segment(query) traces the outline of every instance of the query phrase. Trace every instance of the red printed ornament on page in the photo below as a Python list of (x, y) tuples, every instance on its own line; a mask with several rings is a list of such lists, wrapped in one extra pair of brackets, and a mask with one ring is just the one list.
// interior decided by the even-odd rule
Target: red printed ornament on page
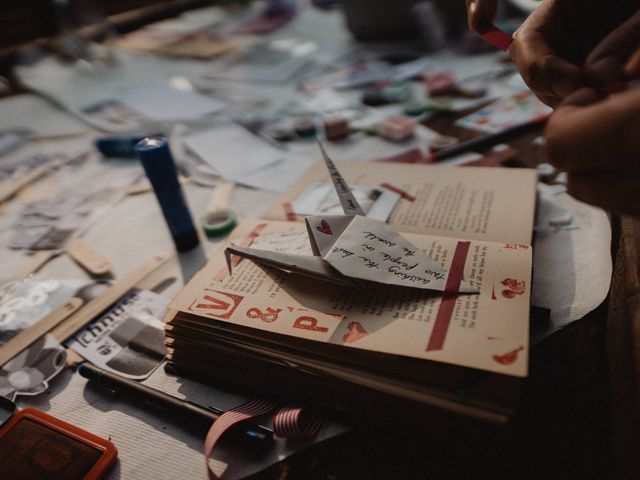
[(527, 250), (529, 249), (529, 245), (516, 243), (505, 243), (504, 246), (505, 249), (522, 250)]
[(280, 312), (283, 310), (281, 309), (274, 309), (270, 307), (266, 307), (266, 312), (263, 312), (260, 308), (253, 307), (246, 312), (246, 316), (251, 319), (259, 319), (267, 323), (271, 323), (277, 320)]
[(231, 317), (240, 304), (244, 297), (239, 295), (217, 290), (205, 289), (205, 293), (202, 299), (195, 299), (187, 309), (188, 311), (203, 310), (210, 310), (203, 315), (216, 319), (228, 320)]
[(327, 221), (323, 219), (320, 225), (316, 227), (319, 232), (329, 235), (332, 235), (332, 231)]
[(365, 328), (358, 322), (350, 322), (348, 325), (348, 331), (343, 337), (343, 341), (347, 343), (352, 343), (365, 337), (369, 335)]
[(308, 316), (302, 316), (297, 318), (294, 322), (293, 327), (305, 330), (308, 330), (325, 333), (328, 332), (328, 328), (319, 326), (316, 318)]
[(517, 361), (519, 352), (524, 351), (524, 346), (521, 346), (516, 349), (502, 355), (492, 355), (493, 360), (500, 364), (505, 365), (511, 365)]
[(524, 294), (526, 285), (525, 281), (519, 280), (512, 278), (507, 278), (502, 281), (501, 284), (508, 288), (504, 290), (501, 293), (503, 297), (511, 299), (516, 297), (516, 296)]

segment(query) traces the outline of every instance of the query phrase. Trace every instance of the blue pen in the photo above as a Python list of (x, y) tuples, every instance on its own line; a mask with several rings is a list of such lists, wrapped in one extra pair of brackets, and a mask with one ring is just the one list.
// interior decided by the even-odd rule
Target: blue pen
[(143, 138), (136, 146), (136, 151), (148, 178), (153, 188), (178, 251), (186, 251), (195, 248), (200, 242), (178, 180), (177, 168), (169, 149), (167, 140), (162, 137)]

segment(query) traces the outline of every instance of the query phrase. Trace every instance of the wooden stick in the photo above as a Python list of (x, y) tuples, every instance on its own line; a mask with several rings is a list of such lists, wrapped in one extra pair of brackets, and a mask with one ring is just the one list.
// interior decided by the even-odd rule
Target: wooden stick
[(72, 297), (62, 305), (52, 311), (32, 326), (21, 331), (6, 344), (0, 348), (0, 366), (3, 365), (63, 321), (79, 309), (84, 303), (82, 299), (76, 297)]
[(20, 332), (0, 349), (0, 367), (33, 343), (43, 335), (50, 333), (61, 343), (71, 337), (75, 332), (83, 327), (97, 316), (116, 302), (120, 298), (133, 288), (143, 279), (159, 267), (171, 256), (166, 254), (157, 255), (119, 281), (111, 285), (104, 293), (84, 304), (83, 298), (73, 297), (32, 326)]
[(28, 173), (21, 177), (16, 179), (10, 179), (6, 180), (0, 184), (0, 203), (1, 203), (11, 198), (23, 188), (48, 172), (51, 167), (45, 163), (35, 168)]
[(102, 276), (110, 272), (112, 264), (108, 258), (79, 239), (72, 239), (66, 248), (66, 253), (77, 263), (91, 275)]
[(60, 324), (50, 332), (60, 343), (64, 342), (93, 319), (114, 304), (119, 299), (136, 286), (141, 280), (163, 264), (170, 256), (167, 254), (155, 256), (143, 265), (112, 285), (101, 295), (88, 302), (84, 307), (67, 318)]

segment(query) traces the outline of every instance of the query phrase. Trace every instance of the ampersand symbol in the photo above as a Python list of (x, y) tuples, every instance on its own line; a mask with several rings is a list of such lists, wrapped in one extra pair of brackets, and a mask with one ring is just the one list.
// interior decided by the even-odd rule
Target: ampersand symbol
[(271, 323), (277, 320), (278, 316), (282, 309), (274, 309), (270, 307), (266, 308), (266, 313), (264, 313), (258, 308), (254, 308), (249, 309), (246, 313), (246, 317), (253, 319), (258, 319), (258, 318), (267, 323)]

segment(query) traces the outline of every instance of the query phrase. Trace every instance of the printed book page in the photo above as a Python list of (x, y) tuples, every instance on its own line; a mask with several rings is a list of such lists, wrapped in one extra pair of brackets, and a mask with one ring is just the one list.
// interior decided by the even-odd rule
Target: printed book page
[[(373, 284), (361, 289), (339, 286), (260, 266), (249, 260), (236, 257), (232, 275), (227, 270), (222, 247), (173, 301), (170, 308), (214, 322), (219, 321), (332, 344), (412, 357), (480, 369), (520, 377), (526, 377), (529, 339), (529, 308), (532, 248), (527, 244), (490, 242), (424, 235), (406, 234), (406, 238), (449, 272), (479, 290), (478, 294), (445, 293)], [(289, 253), (310, 254), (304, 247), (305, 225), (297, 222), (276, 222), (252, 220), (244, 223), (231, 234), (231, 243), (247, 246), (255, 245)]]
[[(419, 233), (473, 240), (530, 244), (534, 221), (537, 175), (533, 169), (471, 167), (449, 167), (434, 165), (390, 164), (382, 162), (334, 162), (349, 185), (376, 187), (383, 186), (401, 195), (387, 222), (399, 231), (409, 233)], [(264, 217), (273, 220), (290, 220), (303, 221), (306, 215), (319, 214), (324, 212), (311, 212), (308, 204), (303, 197), (309, 186), (315, 182), (330, 182), (329, 176), (324, 162), (318, 162)], [(306, 205), (306, 212), (296, 212), (294, 207), (302, 203)]]

